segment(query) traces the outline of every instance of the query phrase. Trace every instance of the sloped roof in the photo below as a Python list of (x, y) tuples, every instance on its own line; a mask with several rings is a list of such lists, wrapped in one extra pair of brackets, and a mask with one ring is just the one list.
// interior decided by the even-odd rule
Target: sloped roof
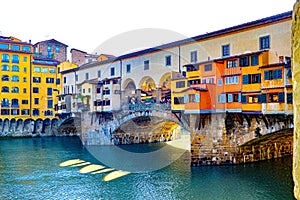
[(46, 40), (38, 42), (35, 44), (34, 45), (34, 46), (41, 43), (51, 43), (49, 42), (53, 43), (57, 43), (62, 45), (66, 47), (67, 47), (69, 46), (65, 44), (54, 39), (48, 39), (50, 40)]

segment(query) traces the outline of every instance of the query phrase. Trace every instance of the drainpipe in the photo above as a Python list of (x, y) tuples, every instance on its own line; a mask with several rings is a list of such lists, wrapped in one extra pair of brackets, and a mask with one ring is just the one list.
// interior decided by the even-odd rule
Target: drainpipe
[(33, 58), (32, 60), (33, 55), (31, 55), (30, 58), (30, 70), (29, 68), (30, 74), (30, 81), (29, 79), (30, 85), (30, 89), (29, 87), (30, 91), (29, 89), (30, 97), (30, 110), (29, 108), (30, 115), (29, 115), (31, 119), (32, 115), (32, 66)]
[(180, 74), (181, 72), (181, 49), (179, 44), (178, 46), (178, 68)]
[(123, 75), (122, 68), (122, 59), (120, 59), (120, 83), (119, 81), (120, 87), (120, 111), (122, 107), (122, 73)]

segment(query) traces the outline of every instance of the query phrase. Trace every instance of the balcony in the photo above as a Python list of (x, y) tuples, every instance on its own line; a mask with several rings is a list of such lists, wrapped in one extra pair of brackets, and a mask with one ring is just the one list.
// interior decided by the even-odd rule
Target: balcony
[(237, 75), (243, 74), (242, 73), (242, 68), (240, 67), (237, 67), (233, 68), (225, 68), (222, 76)]

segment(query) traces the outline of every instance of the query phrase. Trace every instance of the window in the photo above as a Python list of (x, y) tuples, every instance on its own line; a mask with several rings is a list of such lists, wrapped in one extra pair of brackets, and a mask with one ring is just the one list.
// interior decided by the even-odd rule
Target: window
[(37, 66), (35, 66), (33, 71), (36, 72), (41, 72), (41, 68)]
[(200, 70), (199, 69), (199, 65), (194, 65), (188, 64), (190, 65), (185, 65), (186, 69), (187, 72), (196, 71)]
[(103, 91), (103, 95), (109, 95), (110, 94), (110, 90), (108, 89), (104, 89)]
[(12, 67), (12, 71), (15, 72), (19, 72), (19, 66), (13, 65)]
[(34, 104), (37, 105), (39, 104), (39, 98), (34, 98)]
[(271, 48), (270, 47), (270, 36), (264, 36), (259, 38), (260, 50), (267, 49)]
[(229, 77), (226, 77), (225, 80), (225, 84), (227, 85), (234, 84), (238, 84), (239, 80), (238, 82), (238, 76), (233, 76)]
[(9, 56), (8, 54), (2, 54), (2, 62), (9, 62), (10, 57)]
[(226, 67), (229, 68), (233, 68), (237, 67), (237, 60), (228, 60), (227, 63)]
[(287, 104), (293, 104), (293, 93), (287, 93)]
[(243, 67), (249, 66), (249, 60), (248, 56), (244, 56), (246, 57), (241, 57), (240, 60), (240, 66)]
[(126, 73), (130, 73), (131, 71), (131, 66), (132, 65), (128, 64), (126, 66)]
[(149, 60), (145, 60), (144, 63), (144, 70), (149, 70), (150, 68), (149, 64)]
[(96, 73), (98, 73), (98, 78), (102, 77), (101, 76), (101, 71), (100, 70)]
[(56, 69), (55, 68), (51, 68), (50, 67), (49, 72), (55, 74), (56, 73)]
[(48, 52), (51, 52), (51, 46), (48, 46), (47, 49)]
[(27, 72), (27, 68), (25, 66), (23, 69), (24, 74), (25, 73)]
[(180, 82), (176, 82), (176, 88), (184, 88), (185, 86), (185, 81), (178, 81)]
[(223, 57), (231, 55), (230, 54), (230, 45), (228, 44), (224, 45), (222, 45), (222, 55)]
[(264, 80), (273, 80), (282, 79), (282, 69), (277, 69), (275, 70), (268, 70), (264, 71)]
[(43, 67), (42, 70), (43, 73), (48, 73), (49, 70), (47, 69), (49, 68)]
[(17, 99), (12, 99), (12, 107), (19, 107), (19, 100)]
[(7, 75), (2, 75), (2, 81), (9, 81), (9, 76)]
[(9, 110), (7, 109), (1, 109), (1, 115), (9, 115)]
[(1, 70), (4, 71), (9, 71), (10, 69), (8, 65), (2, 65)]
[(3, 98), (1, 102), (1, 107), (9, 107), (9, 99), (5, 98)]
[(47, 116), (52, 116), (53, 115), (53, 111), (49, 110), (45, 110), (47, 111), (44, 111), (44, 115)]
[(36, 108), (34, 110), (33, 108), (32, 115), (35, 116), (39, 116), (40, 114), (40, 110)]
[(110, 75), (113, 76), (115, 75), (115, 68), (113, 66), (110, 70)]
[(78, 79), (78, 74), (75, 74), (75, 80), (77, 83)]
[(272, 93), (268, 94), (268, 103), (278, 103), (276, 102), (283, 103), (284, 101), (284, 94), (283, 92), (280, 92), (276, 93)]
[(12, 45), (11, 48), (12, 50), (16, 50), (19, 51), (20, 50), (20, 46), (18, 45)]
[(47, 108), (53, 108), (53, 100), (48, 100), (47, 104)]
[(0, 49), (9, 49), (9, 45), (7, 44), (0, 44)]
[(226, 94), (219, 94), (218, 97), (218, 103), (225, 103), (226, 101)]
[(57, 78), (56, 80), (56, 84), (60, 84), (60, 78)]
[(12, 109), (11, 111), (11, 115), (19, 115), (19, 109)]
[(96, 91), (97, 94), (100, 94), (101, 92), (101, 88), (97, 88)]
[(12, 55), (12, 63), (19, 63), (19, 56), (17, 55)]
[[(89, 73), (85, 73), (85, 80), (89, 80)], [(64, 81), (64, 83), (65, 83), (65, 82)]]
[(25, 76), (23, 79), (23, 82), (27, 82), (27, 78)]
[(252, 84), (261, 83), (261, 74), (250, 74), (246, 75), (243, 75), (242, 79), (242, 83), (245, 84)]
[(30, 46), (22, 46), (22, 50), (25, 51), (31, 51)]
[(197, 62), (197, 51), (191, 51), (190, 54), (190, 59), (191, 63), (193, 63)]
[(12, 87), (11, 92), (14, 93), (19, 93), (19, 88), (17, 87)]
[(188, 86), (197, 84), (201, 84), (201, 80), (199, 79), (195, 79), (193, 80), (188, 80)]
[(9, 87), (5, 86), (3, 86), (1, 92), (4, 93), (9, 93)]
[(23, 93), (26, 94), (27, 92), (26, 88), (23, 88)]
[(39, 93), (39, 88), (35, 87), (33, 87), (33, 93)]
[(119, 80), (115, 79), (113, 80), (112, 81), (113, 84), (118, 84), (119, 82)]
[(52, 88), (47, 88), (47, 94), (48, 96), (52, 96)]
[(17, 76), (12, 76), (12, 82), (19, 82), (19, 77)]
[(260, 95), (250, 95), (248, 96), (246, 96), (246, 100), (247, 98), (248, 97), (248, 101), (244, 103), (260, 103)]
[(218, 86), (222, 86), (223, 84), (223, 83), (222, 79), (218, 79), (217, 84), (218, 82)]
[(171, 66), (171, 55), (167, 56), (165, 58), (165, 66)]
[(21, 112), (22, 115), (29, 115), (29, 109), (22, 109)]
[(27, 57), (25, 55), (23, 58), (23, 62), (27, 62)]
[(204, 66), (204, 71), (212, 71), (212, 64), (208, 64)]
[(110, 100), (106, 99), (107, 100), (103, 100), (103, 106), (109, 106), (110, 104)]
[(56, 47), (55, 50), (58, 54), (60, 51), (60, 47)]
[(173, 100), (175, 105), (182, 104), (184, 104), (184, 97), (174, 97)]
[(47, 77), (46, 79), (46, 83), (54, 83), (54, 78), (51, 78)]
[(64, 83), (68, 82), (67, 81), (66, 77), (62, 77), (64, 78)]
[(22, 104), (28, 104), (28, 100), (22, 100)]
[(258, 55), (252, 55), (251, 58), (251, 66), (257, 66), (259, 63), (258, 59)]
[(91, 93), (91, 88), (88, 88), (88, 93)]

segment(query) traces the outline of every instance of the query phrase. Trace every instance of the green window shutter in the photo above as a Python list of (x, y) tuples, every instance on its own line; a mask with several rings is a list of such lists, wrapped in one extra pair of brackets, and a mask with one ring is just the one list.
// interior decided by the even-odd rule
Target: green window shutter
[(264, 80), (269, 80), (269, 70), (266, 70), (264, 73)]
[(267, 94), (261, 94), (261, 103), (267, 103)]
[(241, 98), (241, 102), (244, 104), (248, 103), (247, 102), (247, 96), (246, 95), (242, 95)]

